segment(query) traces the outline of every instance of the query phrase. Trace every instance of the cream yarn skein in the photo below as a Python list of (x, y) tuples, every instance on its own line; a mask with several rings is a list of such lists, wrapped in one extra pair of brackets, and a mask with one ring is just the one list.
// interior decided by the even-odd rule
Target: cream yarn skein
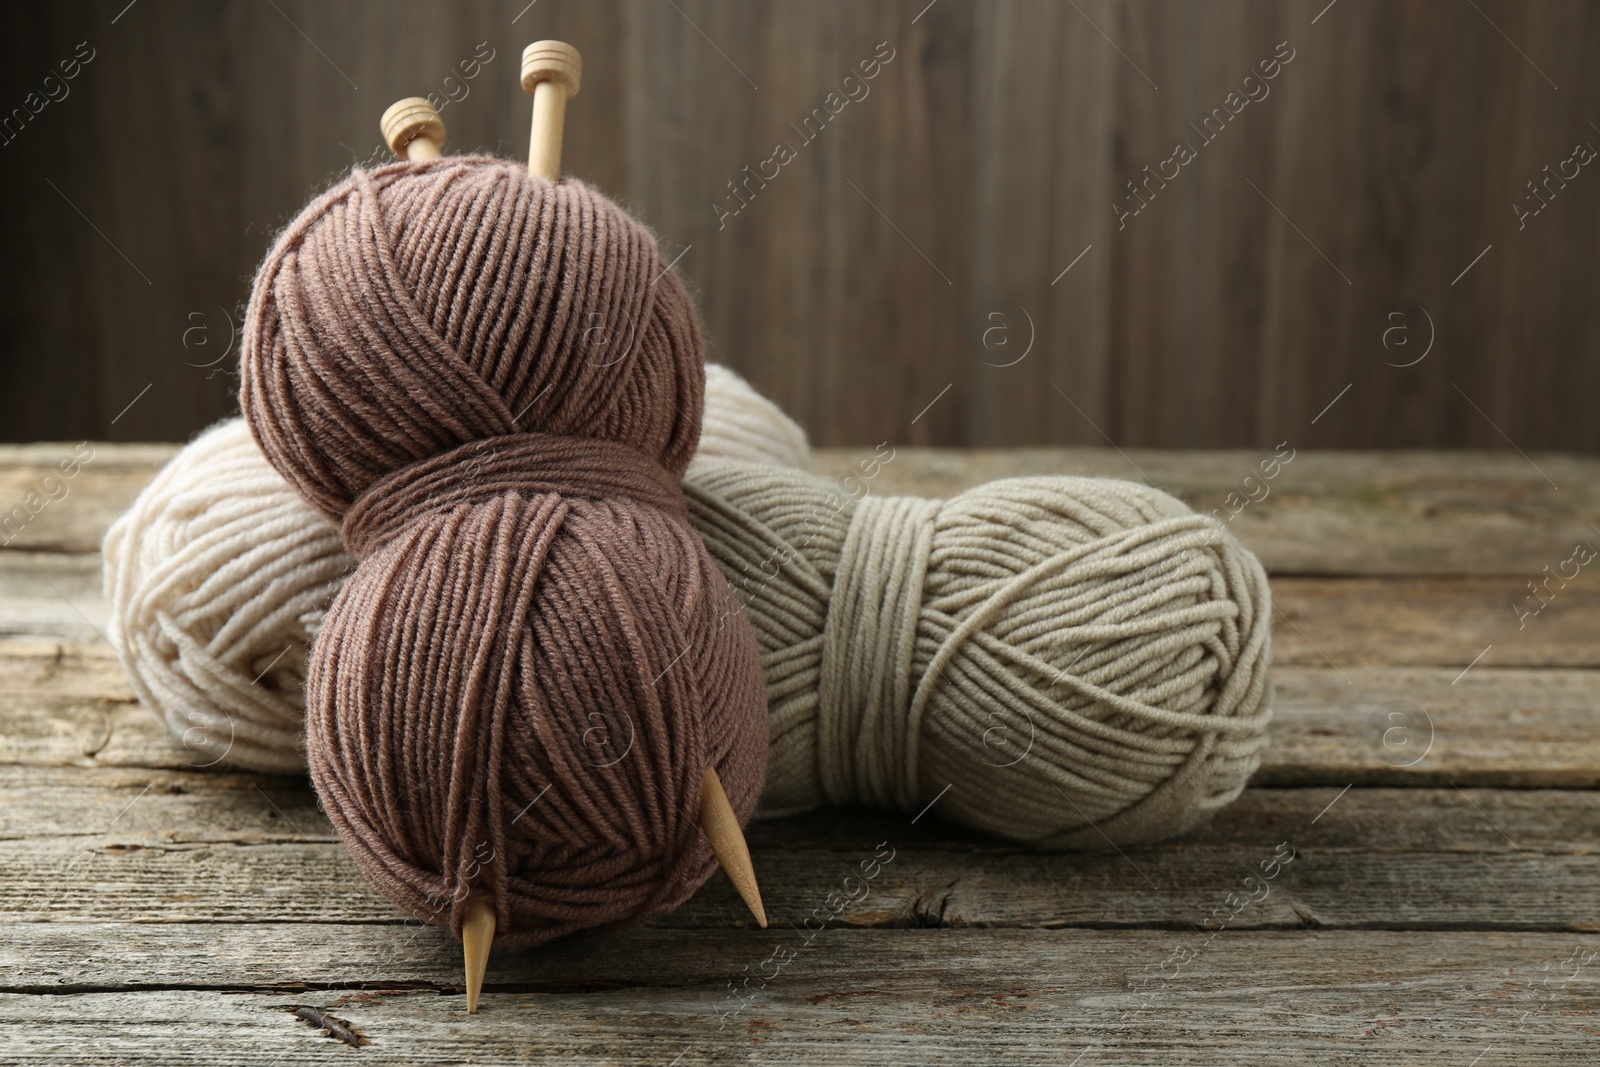
[(871, 805), (915, 812), (936, 801), (943, 817), (1007, 838), (1043, 847), (1091, 847), (1159, 839), (1191, 829), (1237, 797), (1258, 764), (1270, 714), (1270, 597), (1260, 562), (1217, 523), (1157, 489), (1125, 481), (1071, 477), (1012, 478), (980, 486), (946, 501), (867, 496), (852, 501), (828, 480), (796, 470), (710, 460), (685, 476), (691, 519), (756, 626), (773, 725), (763, 814), (793, 813), (826, 803)]
[[(325, 609), (354, 563), (344, 551), (338, 531), (302, 500), (265, 459), (242, 419), (233, 418), (207, 430), (179, 453), (111, 527), (104, 541), (104, 584), (111, 611), (109, 639), (121, 655), (137, 695), (194, 754), (191, 760), (198, 767), (223, 762), (258, 771), (292, 773), (303, 772), (304, 684), (307, 652)], [(812, 459), (804, 431), (734, 372), (709, 363), (701, 451), (719, 458), (811, 469)]]

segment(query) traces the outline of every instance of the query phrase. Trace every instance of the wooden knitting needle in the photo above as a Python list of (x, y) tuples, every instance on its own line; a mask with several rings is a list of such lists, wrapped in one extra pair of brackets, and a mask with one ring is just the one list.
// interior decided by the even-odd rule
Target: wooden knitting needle
[(532, 119), (529, 152), (529, 171), (532, 175), (552, 180), (559, 179), (566, 101), (578, 93), (581, 81), (582, 63), (579, 51), (566, 42), (548, 40), (531, 43), (522, 53), (521, 82), (524, 91), (533, 97)]
[[(582, 69), (581, 54), (573, 45), (549, 39), (528, 45), (522, 54), (521, 85), (533, 98), (528, 171), (534, 176), (554, 180), (559, 178), (566, 101), (579, 92)], [(699, 821), (718, 861), (762, 928), (768, 925), (748, 847), (738, 821), (714, 768), (704, 771)]]
[(380, 124), (386, 142), (398, 159), (416, 161), (439, 159), (446, 135), (446, 129), (436, 109), (424, 98), (412, 97), (397, 101), (384, 112)]
[(747, 844), (738, 821), (714, 768), (707, 768), (703, 780), (700, 817), (702, 830), (710, 841), (714, 854), (761, 927), (766, 928), (768, 923)]
[(494, 906), (488, 900), (477, 898), (468, 903), (462, 931), (467, 987), (467, 1009), (469, 1014), (476, 1014), (490, 950), (496, 927), (496, 916)]
[[(393, 153), (401, 160), (421, 161), (440, 158), (446, 130), (437, 110), (423, 98), (412, 97), (398, 101), (386, 110), (380, 122), (384, 138)], [(477, 898), (467, 904), (462, 933), (467, 993), (467, 1010), (470, 1015), (477, 1012), (489, 955), (497, 923), (494, 905), (486, 899)]]

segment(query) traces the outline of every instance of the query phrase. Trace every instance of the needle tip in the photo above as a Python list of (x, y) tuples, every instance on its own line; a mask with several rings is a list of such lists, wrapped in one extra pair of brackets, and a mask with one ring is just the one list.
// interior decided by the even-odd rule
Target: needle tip
[(494, 907), (488, 900), (478, 899), (468, 903), (462, 933), (467, 986), (467, 1008), (469, 1015), (477, 1012), (490, 949), (496, 926), (496, 916)]
[(701, 804), (701, 825), (721, 865), (761, 927), (767, 929), (768, 923), (747, 844), (735, 814), (715, 770), (708, 767), (704, 775)]

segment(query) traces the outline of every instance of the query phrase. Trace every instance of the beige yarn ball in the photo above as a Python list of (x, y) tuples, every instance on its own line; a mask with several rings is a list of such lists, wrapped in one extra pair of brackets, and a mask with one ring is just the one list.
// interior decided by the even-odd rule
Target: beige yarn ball
[(706, 364), (706, 397), (700, 445), (691, 467), (719, 460), (747, 463), (759, 463), (810, 471), (815, 469), (814, 458), (805, 431), (776, 405), (753, 389), (745, 379), (732, 370), (717, 364)]
[(304, 680), (307, 649), (323, 610), (354, 563), (343, 550), (338, 531), (317, 515), (267, 463), (242, 420), (233, 418), (209, 429), (180, 452), (111, 527), (103, 544), (105, 590), (111, 606), (109, 639), (123, 659), (135, 693), (194, 754), (197, 766), (225, 761), (259, 771), (295, 772), (303, 769)]
[(684, 478), (691, 520), (755, 625), (771, 713), (771, 745), (763, 814), (789, 814), (828, 804), (896, 808), (911, 815), (935, 803), (943, 818), (1037, 847), (1088, 847), (1152, 841), (1190, 830), (1237, 797), (1258, 765), (1271, 715), (1269, 586), (1260, 562), (1216, 521), (1151, 486), (1113, 479), (1049, 476), (997, 480), (943, 500), (844, 493), (824, 477), (781, 467), (709, 461)]

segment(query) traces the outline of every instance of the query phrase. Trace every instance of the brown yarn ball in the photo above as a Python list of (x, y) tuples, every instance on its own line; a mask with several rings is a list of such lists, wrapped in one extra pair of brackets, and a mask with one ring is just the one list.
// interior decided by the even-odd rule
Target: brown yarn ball
[(643, 225), (585, 183), (536, 179), (511, 162), (481, 156), (360, 169), (309, 205), (281, 236), (255, 278), (243, 351), (242, 408), (265, 455), (300, 493), (335, 523), (359, 565), (329, 610), (307, 668), (307, 757), (313, 781), (328, 815), (366, 877), (401, 908), (459, 931), (468, 899), (489, 898), (497, 910), (497, 946), (527, 945), (576, 930), (626, 924), (678, 906), (712, 873), (714, 861), (697, 819), (703, 770), (714, 766), (741, 821), (752, 813), (764, 781), (768, 725), (754, 634), (690, 524), (679, 482), (697, 444), (703, 407), (703, 347), (691, 300)]

